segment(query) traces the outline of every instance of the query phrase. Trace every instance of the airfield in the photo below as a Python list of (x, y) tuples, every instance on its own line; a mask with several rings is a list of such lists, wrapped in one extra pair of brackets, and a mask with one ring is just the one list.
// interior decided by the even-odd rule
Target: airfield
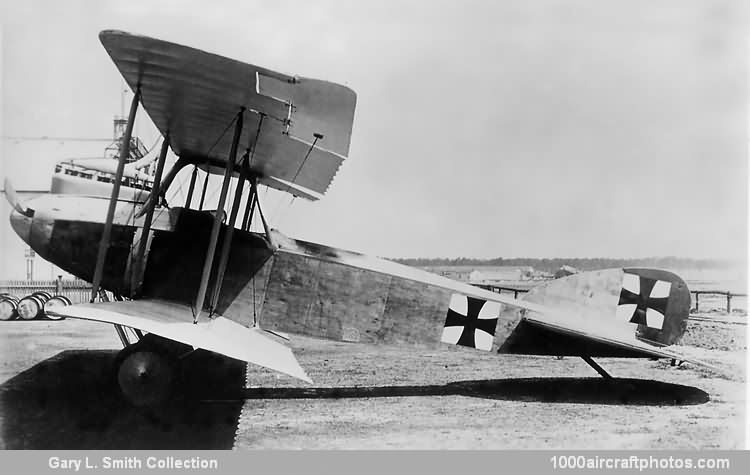
[(207, 353), (194, 353), (187, 391), (158, 413), (133, 409), (121, 401), (111, 385), (110, 365), (120, 345), (111, 324), (72, 320), (0, 323), (0, 448), (7, 449), (168, 449), (533, 449), (731, 449), (744, 447), (746, 317), (709, 312), (692, 318), (682, 341), (688, 353), (723, 369), (717, 372), (688, 363), (672, 367), (667, 360), (601, 358), (597, 360), (616, 380), (606, 382), (579, 358), (565, 358), (498, 355), (446, 346), (431, 349), (380, 347), (322, 341), (294, 336), (291, 346), (315, 384), (309, 385), (280, 374)]

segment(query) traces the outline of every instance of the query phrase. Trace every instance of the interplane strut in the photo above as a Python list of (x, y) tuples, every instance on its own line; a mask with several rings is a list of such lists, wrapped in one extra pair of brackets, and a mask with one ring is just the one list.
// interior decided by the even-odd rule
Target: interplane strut
[(219, 201), (214, 217), (214, 221), (211, 233), (199, 287), (194, 306), (194, 323), (197, 323), (198, 319), (201, 315), (214, 258), (225, 204), (230, 181), (235, 168), (229, 164), (235, 164), (238, 145), (243, 125), (245, 109), (244, 106), (237, 115), (234, 134), (227, 166), (226, 166), (220, 194)]
[(141, 90), (138, 86), (132, 100), (126, 129), (122, 140), (119, 153), (119, 157), (106, 219), (99, 247), (94, 273), (91, 297), (89, 301), (93, 303), (100, 288), (104, 266), (110, 242), (111, 230), (119, 194), (125, 163), (130, 152), (130, 145), (135, 117), (141, 95)]

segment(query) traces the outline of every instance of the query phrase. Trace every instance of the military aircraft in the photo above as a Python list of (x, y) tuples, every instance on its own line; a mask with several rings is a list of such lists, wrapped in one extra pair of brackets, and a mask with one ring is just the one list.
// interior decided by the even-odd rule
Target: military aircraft
[[(261, 208), (260, 184), (310, 201), (322, 198), (349, 151), (357, 95), (350, 88), (326, 81), (284, 74), (185, 46), (119, 31), (107, 30), (100, 33), (101, 42), (134, 94), (120, 157), (127, 157), (134, 118), (140, 103), (164, 138), (150, 195), (143, 201), (118, 196), (125, 161), (119, 161), (110, 197), (65, 194), (43, 196), (23, 204), (12, 192), (6, 193), (14, 209), (9, 220), (17, 234), (42, 257), (94, 285), (90, 302), (52, 310), (57, 316), (113, 323), (125, 347), (117, 357), (116, 377), (122, 393), (133, 405), (148, 406), (168, 401), (177, 383), (183, 354), (201, 348), (278, 371), (311, 383), (285, 341), (293, 334), (354, 343), (415, 346), (447, 344), (500, 353), (580, 356), (604, 377), (610, 377), (591, 357), (637, 357), (686, 359), (669, 347), (684, 333), (691, 298), (685, 282), (670, 272), (652, 269), (613, 269), (572, 275), (536, 287), (520, 300), (389, 261), (296, 239), (270, 228)], [(193, 206), (196, 169), (223, 177), (216, 211)], [(164, 195), (184, 167), (194, 167), (185, 203), (167, 203)], [(178, 158), (172, 168), (164, 174), (165, 158), (170, 147)], [(102, 288), (118, 297), (102, 302)], [(234, 199), (227, 200), (235, 176)], [(250, 187), (243, 208), (243, 187)]]

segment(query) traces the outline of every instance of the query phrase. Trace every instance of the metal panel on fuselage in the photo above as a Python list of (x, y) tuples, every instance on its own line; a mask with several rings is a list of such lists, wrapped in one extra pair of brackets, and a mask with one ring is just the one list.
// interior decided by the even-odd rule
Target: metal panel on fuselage
[[(91, 281), (93, 277), (93, 263), (95, 262), (103, 227), (102, 223), (96, 223), (77, 221), (57, 220), (52, 227), (48, 237), (44, 243), (32, 243), (41, 256), (49, 260), (59, 267), (87, 281)], [(122, 277), (126, 272), (128, 257), (135, 232), (135, 228), (131, 226), (114, 225), (112, 229), (102, 282), (103, 288), (122, 294), (127, 294), (129, 290), (129, 282)]]

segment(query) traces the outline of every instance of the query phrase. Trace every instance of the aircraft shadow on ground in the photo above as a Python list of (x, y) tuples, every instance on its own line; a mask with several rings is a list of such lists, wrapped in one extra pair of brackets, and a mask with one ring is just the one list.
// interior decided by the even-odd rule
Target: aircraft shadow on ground
[(229, 449), (233, 447), (242, 401), (225, 398), (228, 390), (235, 393), (245, 386), (246, 364), (206, 352), (197, 352), (190, 356), (191, 380), (187, 386), (190, 393), (179, 396), (158, 410), (135, 409), (124, 401), (115, 385), (113, 366), (117, 351), (65, 351), (0, 384), (0, 446), (6, 449)]
[(0, 448), (11, 449), (232, 449), (241, 409), (246, 399), (322, 399), (435, 396), (455, 395), (502, 400), (562, 403), (633, 405), (686, 405), (706, 403), (709, 399), (708, 393), (694, 387), (641, 379), (566, 378), (522, 378), (455, 382), (441, 385), (274, 388), (245, 388), (245, 363), (200, 350), (189, 357), (189, 377), (180, 394), (159, 410), (135, 409), (123, 400), (114, 382), (113, 367), (116, 351), (65, 351), (21, 373), (0, 386)]
[(455, 395), (502, 400), (534, 402), (628, 405), (691, 405), (709, 402), (709, 394), (695, 387), (655, 381), (638, 379), (570, 378), (510, 378), (512, 379), (462, 381), (439, 385), (361, 387), (309, 388), (259, 388), (245, 389), (242, 395), (244, 399), (320, 399), (386, 397), (435, 396)]

